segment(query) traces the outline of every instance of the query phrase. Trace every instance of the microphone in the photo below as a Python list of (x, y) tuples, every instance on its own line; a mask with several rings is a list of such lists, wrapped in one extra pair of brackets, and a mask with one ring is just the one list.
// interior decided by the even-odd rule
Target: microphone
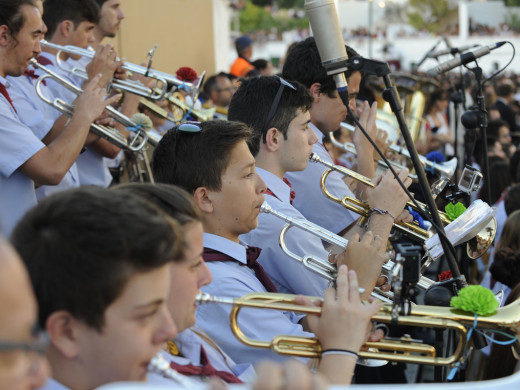
[(427, 76), (434, 77), (439, 75), (454, 68), (459, 66), (464, 65), (477, 59), (485, 55), (490, 53), (490, 51), (502, 46), (507, 42), (503, 41), (481, 47), (472, 51), (467, 52), (460, 55), (456, 58), (445, 62), (427, 71), (426, 74)]
[(444, 55), (461, 53), (474, 47), (479, 46), (477, 45), (466, 45), (458, 48), (452, 48), (441, 50), (428, 54), (427, 58), (433, 58), (435, 59), (439, 57)]
[(326, 70), (328, 75), (333, 76), (339, 93), (348, 92), (346, 78), (344, 73), (347, 69), (348, 57), (345, 46), (334, 1), (335, 0), (305, 0), (305, 8), (323, 66)]

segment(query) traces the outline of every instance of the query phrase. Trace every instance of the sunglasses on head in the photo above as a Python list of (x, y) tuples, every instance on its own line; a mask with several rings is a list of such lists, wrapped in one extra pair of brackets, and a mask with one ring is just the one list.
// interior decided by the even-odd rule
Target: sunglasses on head
[(297, 89), (293, 85), (282, 78), (276, 75), (280, 81), (280, 86), (275, 96), (265, 122), (262, 134), (264, 144), (266, 142), (266, 138), (267, 130), (269, 129), (268, 125), (275, 115), (279, 105), (284, 88), (288, 87), (294, 90)]

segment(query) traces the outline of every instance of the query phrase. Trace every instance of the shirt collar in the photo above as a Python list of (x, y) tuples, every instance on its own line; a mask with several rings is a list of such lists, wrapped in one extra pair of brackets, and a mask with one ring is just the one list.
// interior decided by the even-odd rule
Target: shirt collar
[(309, 125), (315, 132), (318, 137), (320, 145), (321, 144), (323, 143), (324, 133), (312, 123), (309, 123)]
[(192, 364), (197, 365), (201, 365), (200, 358), (201, 342), (198, 336), (189, 328), (177, 334), (177, 335), (174, 341), (181, 352)]
[(0, 77), (0, 83), (6, 87), (7, 89), (9, 86), (9, 81), (5, 78), (1, 76)]
[(244, 264), (247, 264), (246, 251), (246, 247), (240, 243), (235, 242), (223, 237), (209, 233), (204, 233), (203, 238), (204, 247), (211, 249), (216, 250)]
[(272, 173), (262, 168), (256, 167), (257, 172), (266, 184), (268, 189), (273, 193), (275, 197), (285, 203), (290, 203), (290, 194), (291, 188), (281, 179)]

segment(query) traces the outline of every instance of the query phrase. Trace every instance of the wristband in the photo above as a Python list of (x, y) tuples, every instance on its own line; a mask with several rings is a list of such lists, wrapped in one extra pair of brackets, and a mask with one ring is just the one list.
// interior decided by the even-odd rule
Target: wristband
[(334, 355), (344, 355), (354, 357), (358, 361), (359, 357), (357, 353), (350, 350), (338, 349), (326, 349), (321, 352), (321, 356)]
[(390, 216), (395, 222), (395, 217), (391, 214), (388, 211), (377, 208), (372, 208), (371, 210), (370, 208), (369, 215), (371, 216), (375, 214), (383, 215), (387, 215)]

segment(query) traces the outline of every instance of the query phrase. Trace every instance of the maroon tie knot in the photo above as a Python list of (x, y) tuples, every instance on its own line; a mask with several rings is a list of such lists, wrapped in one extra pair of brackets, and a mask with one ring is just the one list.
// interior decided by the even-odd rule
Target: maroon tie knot
[[(260, 254), (261, 249), (257, 247), (248, 247), (246, 250), (246, 256), (247, 264), (240, 263), (240, 265), (245, 266), (247, 265), (247, 267), (254, 271), (255, 275), (265, 288), (269, 292), (277, 292), (277, 289), (263, 268), (257, 260)], [(239, 261), (219, 251), (207, 248), (204, 248), (203, 258), (206, 262), (219, 261), (223, 262), (228, 261), (238, 262)]]
[(200, 359), (201, 365), (199, 366), (191, 365), (193, 364), (181, 365), (171, 361), (170, 366), (181, 374), (189, 376), (216, 377), (218, 377), (228, 383), (243, 383), (237, 376), (231, 373), (224, 371), (216, 370), (210, 363), (205, 350), (201, 344), (201, 352)]
[[(39, 77), (35, 72), (33, 69), (27, 69), (24, 73), (24, 75), (32, 79), (38, 79)], [(45, 86), (46, 84), (46, 80), (42, 80), (42, 82)]]

